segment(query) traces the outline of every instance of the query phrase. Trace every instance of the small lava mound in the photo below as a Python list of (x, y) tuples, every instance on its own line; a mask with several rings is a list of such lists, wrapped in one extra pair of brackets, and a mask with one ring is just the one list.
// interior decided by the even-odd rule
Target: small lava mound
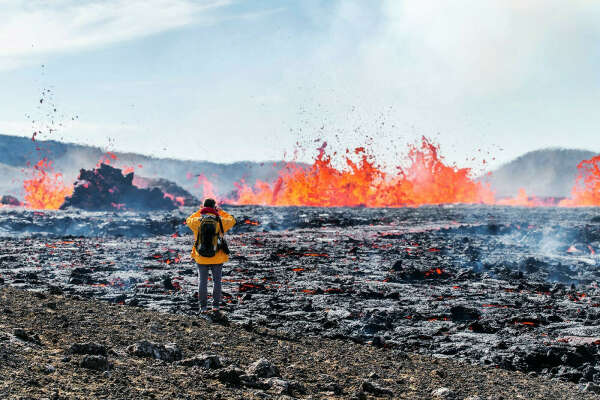
[(92, 211), (123, 210), (173, 210), (179, 205), (173, 196), (169, 196), (157, 188), (143, 189), (133, 185), (134, 173), (123, 175), (122, 170), (102, 163), (98, 168), (91, 170), (81, 169), (73, 194), (65, 199), (61, 209), (71, 208), (77, 208)]

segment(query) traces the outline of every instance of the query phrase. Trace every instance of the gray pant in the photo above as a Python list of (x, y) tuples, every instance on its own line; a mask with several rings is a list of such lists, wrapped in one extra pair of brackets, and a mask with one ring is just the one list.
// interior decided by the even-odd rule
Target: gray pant
[(210, 268), (212, 274), (213, 284), (213, 308), (219, 308), (221, 301), (221, 290), (222, 268), (222, 264), (217, 264), (213, 265), (198, 265), (198, 289), (200, 308), (207, 308), (207, 292), (208, 272)]

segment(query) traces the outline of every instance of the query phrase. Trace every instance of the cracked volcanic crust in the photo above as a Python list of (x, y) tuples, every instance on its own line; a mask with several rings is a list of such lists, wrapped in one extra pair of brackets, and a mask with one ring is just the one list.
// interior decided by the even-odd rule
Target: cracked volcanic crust
[[(430, 398), (432, 392), (446, 386), (460, 398), (475, 394), (484, 398), (571, 399), (590, 399), (595, 397), (578, 391), (574, 385), (502, 370), (469, 365), (451, 360), (437, 359), (415, 355), (406, 356), (397, 351), (350, 343), (346, 341), (312, 338), (288, 339), (264, 328), (250, 332), (237, 325), (226, 327), (193, 317), (179, 316), (99, 302), (5, 288), (0, 291), (0, 349), (0, 398), (152, 398), (159, 399), (182, 398), (230, 399), (286, 398), (277, 393), (277, 386), (266, 390), (222, 383), (213, 373), (200, 367), (190, 367), (147, 358), (139, 358), (127, 353), (127, 347), (136, 342), (146, 340), (162, 343), (173, 342), (177, 344), (186, 359), (200, 353), (214, 353), (230, 364), (245, 369), (259, 358), (268, 358), (281, 372), (282, 380), (299, 382), (305, 389), (305, 394), (294, 394), (300, 398), (346, 399), (358, 394), (359, 388), (370, 389), (368, 382), (392, 392), (394, 398)], [(72, 343), (97, 342), (108, 348), (108, 360), (113, 366), (107, 373), (79, 366), (85, 356), (68, 353)], [(39, 344), (16, 338), (12, 334), (16, 327), (39, 337)], [(372, 394), (366, 393), (364, 398), (375, 398)]]

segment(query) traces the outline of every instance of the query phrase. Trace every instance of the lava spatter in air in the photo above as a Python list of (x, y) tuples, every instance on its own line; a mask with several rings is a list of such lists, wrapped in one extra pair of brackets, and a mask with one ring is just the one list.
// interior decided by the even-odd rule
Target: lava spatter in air
[[(64, 183), (62, 174), (55, 172), (51, 160), (47, 157), (52, 154), (37, 141), (41, 135), (47, 134), (51, 135), (64, 126), (62, 120), (66, 120), (66, 115), (58, 112), (52, 89), (43, 89), (37, 110), (37, 117), (26, 115), (31, 121), (34, 131), (30, 140), (37, 143), (35, 148), (39, 159), (27, 173), (31, 172), (31, 176), (23, 180), (25, 207), (33, 209), (59, 209), (65, 198), (73, 193), (73, 185)], [(79, 119), (76, 115), (71, 120)], [(32, 165), (28, 162), (28, 166)]]
[(64, 184), (62, 174), (54, 172), (51, 161), (44, 157), (33, 167), (32, 172), (33, 176), (29, 179), (24, 180), (23, 184), (25, 192), (25, 203), (26, 207), (34, 209), (58, 209), (63, 203), (66, 196), (70, 196), (73, 192), (73, 185)]
[(600, 206), (600, 154), (588, 160), (581, 161), (578, 165), (579, 174), (575, 184), (572, 189), (571, 198), (561, 201), (559, 205), (568, 207), (585, 206)]
[(135, 172), (136, 168), (140, 169), (144, 167), (140, 163), (136, 166), (130, 165), (124, 165), (117, 167), (117, 165), (119, 162), (118, 156), (114, 152), (107, 151), (99, 160), (96, 165), (96, 168), (100, 168), (102, 164), (109, 165), (121, 169), (123, 174), (126, 175), (130, 173)]
[(203, 197), (208, 198), (216, 198), (218, 197), (215, 190), (214, 184), (208, 180), (208, 178), (203, 174), (199, 174), (197, 177), (197, 182), (195, 185), (196, 188), (202, 188)]
[[(439, 146), (423, 136), (419, 145), (410, 145), (407, 157), (409, 164), (407, 168), (397, 167), (397, 174), (388, 174), (362, 146), (351, 151), (347, 150), (343, 160), (347, 168), (338, 169), (333, 164), (332, 156), (327, 154), (325, 150), (326, 144), (320, 147), (318, 155), (312, 165), (307, 169), (290, 162), (281, 170), (277, 179), (274, 183), (259, 181), (252, 188), (244, 182), (238, 183), (238, 199), (232, 202), (238, 204), (256, 204), (282, 206), (323, 206), (327, 207), (346, 206), (389, 207), (416, 206), (430, 204), (464, 203), (469, 204), (494, 204), (494, 194), (488, 185), (472, 180), (470, 169), (447, 165), (439, 154)], [(351, 152), (358, 156), (358, 161), (353, 160)]]

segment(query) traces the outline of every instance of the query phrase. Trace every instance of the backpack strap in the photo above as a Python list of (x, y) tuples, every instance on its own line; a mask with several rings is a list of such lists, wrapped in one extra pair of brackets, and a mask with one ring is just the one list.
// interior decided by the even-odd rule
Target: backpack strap
[(227, 255), (231, 254), (227, 243), (224, 236), (225, 232), (223, 226), (222, 221), (219, 215), (217, 215), (217, 219), (219, 223), (220, 227), (221, 235), (221, 247), (220, 249)]
[(222, 221), (219, 215), (217, 215), (217, 219), (219, 223), (220, 228), (221, 236), (224, 237), (224, 233), (225, 234), (223, 226)]

